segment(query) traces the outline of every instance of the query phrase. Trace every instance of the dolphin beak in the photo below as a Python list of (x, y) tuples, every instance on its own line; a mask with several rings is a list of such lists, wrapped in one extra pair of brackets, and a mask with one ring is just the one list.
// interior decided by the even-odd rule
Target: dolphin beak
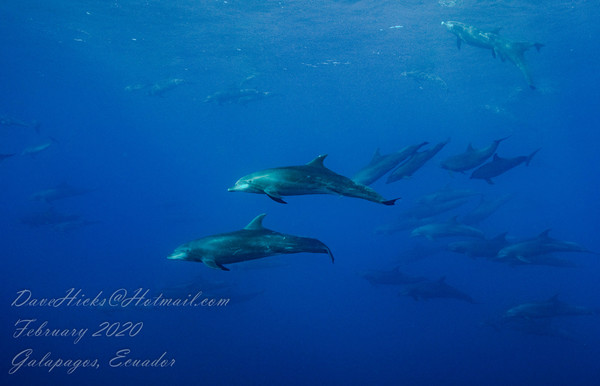
[(182, 260), (186, 258), (187, 257), (187, 253), (183, 251), (177, 251), (171, 254), (172, 255), (167, 256), (167, 259), (178, 260)]

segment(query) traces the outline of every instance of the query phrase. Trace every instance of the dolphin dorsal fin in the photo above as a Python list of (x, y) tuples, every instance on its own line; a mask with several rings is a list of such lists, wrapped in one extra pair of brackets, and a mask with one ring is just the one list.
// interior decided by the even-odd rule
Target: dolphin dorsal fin
[(325, 167), (323, 161), (324, 163), (324, 160), (327, 156), (327, 154), (323, 154), (325, 155), (320, 155), (305, 165), (308, 165), (306, 166), (321, 167)]
[(267, 215), (264, 213), (255, 217), (244, 229), (247, 230), (261, 230), (265, 229), (262, 224), (263, 219)]
[(374, 162), (380, 160), (382, 157), (379, 148), (377, 148), (372, 158), (371, 162)]
[(551, 229), (549, 228), (545, 230), (538, 235), (538, 238), (547, 239), (549, 238), (549, 233)]
[(471, 143), (469, 143), (467, 147), (467, 152), (475, 151), (474, 150), (474, 149)]
[(493, 161), (496, 161), (501, 158), (496, 154), (498, 153), (495, 153), (493, 157)]

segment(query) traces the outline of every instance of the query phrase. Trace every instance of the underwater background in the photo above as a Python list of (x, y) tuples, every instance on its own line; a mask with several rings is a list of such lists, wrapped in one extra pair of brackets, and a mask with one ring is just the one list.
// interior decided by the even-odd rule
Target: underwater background
[[(0, 66), (0, 154), (13, 155), (0, 161), (0, 228), (2, 232), (2, 385), (148, 385), (383, 384), (592, 385), (600, 383), (600, 315), (560, 316), (532, 328), (494, 323), (513, 305), (552, 298), (597, 310), (600, 306), (600, 262), (597, 253), (555, 253), (562, 265), (510, 264), (453, 253), (445, 246), (459, 239), (411, 237), (411, 229), (381, 232), (381, 228), (394, 223), (424, 195), (447, 189), (477, 191), (461, 206), (438, 215), (436, 222), (466, 215), (482, 198), (512, 197), (477, 226), (490, 238), (507, 231), (510, 242), (531, 238), (550, 228), (550, 235), (600, 252), (600, 163), (598, 46), (600, 5), (597, 1), (516, 1), (436, 0), (378, 1), (8, 0), (0, 3), (0, 41), (4, 51)], [(240, 177), (266, 168), (304, 164), (324, 153), (326, 167), (349, 178), (369, 162), (378, 147), (384, 155), (427, 140), (431, 146), (449, 138), (451, 142), (411, 177), (386, 185), (384, 177), (370, 186), (387, 199), (400, 198), (393, 207), (333, 194), (286, 197), (287, 206), (260, 195), (227, 192)], [(241, 229), (260, 213), (267, 213), (264, 224), (268, 229), (319, 239), (333, 251), (334, 265), (326, 255), (301, 253), (230, 265), (231, 272), (215, 270), (201, 264), (166, 259), (179, 244), (204, 236)], [(181, 298), (198, 292), (231, 300), (225, 307), (15, 307), (18, 291), (29, 289), (37, 298), (59, 298), (73, 287), (89, 297), (124, 289)], [(517, 66), (480, 48), (458, 43), (440, 22), (457, 20), (514, 40), (544, 43), (544, 47), (524, 54), (537, 88), (532, 91)], [(494, 179), (494, 185), (440, 168), (440, 162), (472, 145), (478, 149), (507, 136), (497, 149), (501, 157), (524, 156), (541, 149), (527, 166), (521, 165)], [(409, 275), (445, 281), (471, 296), (473, 303), (452, 299), (416, 300), (403, 294), (403, 286), (370, 284), (363, 272), (396, 268)], [(17, 354), (32, 348), (31, 358), (98, 359), (99, 368), (67, 369), (25, 365), (11, 375)], [(90, 329), (77, 344), (72, 337), (15, 337), (17, 320), (33, 319), (53, 329)], [(122, 368), (108, 365), (117, 351), (130, 348), (132, 358), (155, 359), (165, 352), (176, 364), (165, 368)], [(90, 336), (103, 322), (144, 324), (137, 336)], [(67, 186), (79, 191), (61, 200), (36, 199), (36, 192)], [(252, 89), (252, 97), (215, 100), (214, 95)]]

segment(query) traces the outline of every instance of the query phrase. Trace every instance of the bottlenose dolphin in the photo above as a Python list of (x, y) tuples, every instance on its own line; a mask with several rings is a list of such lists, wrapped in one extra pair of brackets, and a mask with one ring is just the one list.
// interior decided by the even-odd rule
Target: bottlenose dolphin
[(492, 32), (486, 32), (475, 27), (459, 22), (453, 21), (441, 22), (447, 29), (450, 32), (457, 36), (457, 47), (460, 49), (462, 41), (473, 46), (491, 50), (492, 56), (495, 58), (497, 54), (503, 62), (507, 59), (518, 67), (525, 77), (531, 89), (535, 89), (530, 72), (524, 58), (524, 52), (534, 46), (538, 52), (544, 45), (540, 43), (518, 42), (514, 42), (498, 35), (499, 29)]
[(563, 302), (558, 299), (558, 295), (554, 295), (546, 301), (525, 303), (513, 307), (506, 311), (505, 317), (512, 318), (537, 319), (540, 318), (550, 318), (560, 316), (593, 315), (597, 314), (597, 310), (585, 307), (571, 305), (567, 303)]
[(64, 214), (57, 212), (52, 206), (48, 210), (27, 215), (21, 217), (20, 222), (31, 227), (37, 227), (49, 225), (53, 225), (63, 223), (80, 220), (81, 216), (80, 215), (70, 214)]
[(480, 165), (495, 153), (498, 146), (502, 141), (509, 137), (503, 137), (505, 138), (498, 139), (488, 146), (481, 149), (475, 149), (470, 142), (466, 150), (466, 151), (460, 154), (446, 158), (445, 160), (441, 162), (441, 167), (451, 171), (463, 172), (474, 168)]
[(34, 130), (38, 133), (40, 132), (40, 128), (41, 124), (37, 121), (35, 121), (35, 120), (30, 123), (25, 122), (19, 119), (14, 118), (6, 116), (0, 116), (0, 126), (7, 126), (5, 127), (13, 126), (29, 128), (34, 128)]
[(405, 160), (413, 155), (420, 148), (429, 143), (424, 141), (423, 143), (406, 147), (394, 153), (383, 156), (380, 153), (379, 149), (377, 149), (370, 163), (363, 168), (352, 177), (352, 180), (363, 185), (370, 185)]
[(38, 145), (25, 148), (22, 152), (21, 155), (28, 155), (33, 157), (34, 156), (43, 151), (47, 150), (53, 143), (58, 142), (54, 139), (50, 137), (50, 140)]
[(473, 225), (478, 224), (487, 218), (497, 210), (501, 206), (512, 199), (514, 195), (512, 194), (507, 194), (495, 199), (485, 199), (483, 196), (478, 206), (472, 210), (472, 211), (461, 217), (461, 222), (469, 225)]
[(214, 102), (219, 105), (230, 104), (246, 104), (250, 102), (259, 100), (276, 95), (272, 92), (265, 91), (261, 91), (251, 88), (244, 88), (242, 89), (224, 91), (218, 91), (206, 97), (204, 102)]
[(472, 173), (470, 179), (482, 179), (490, 184), (494, 184), (491, 178), (498, 176), (515, 167), (523, 163), (528, 166), (534, 155), (541, 149), (537, 149), (528, 156), (521, 156), (510, 158), (502, 158), (495, 154), (494, 155), (493, 160), (481, 166)]
[(415, 70), (417, 71), (405, 71), (400, 74), (400, 76), (409, 77), (422, 84), (426, 82), (430, 82), (437, 85), (440, 88), (448, 92), (448, 87), (445, 81), (438, 75), (434, 73), (430, 73), (425, 71), (421, 71)]
[(155, 83), (149, 86), (148, 95), (157, 96), (162, 96), (168, 91), (172, 90), (180, 85), (185, 83), (185, 79), (175, 78), (170, 78)]
[(449, 137), (446, 141), (436, 144), (432, 149), (416, 152), (405, 162), (392, 171), (387, 180), (388, 184), (411, 176), (429, 160), (437, 154), (450, 140)]
[(400, 293), (400, 295), (406, 295), (412, 297), (416, 300), (422, 299), (441, 298), (452, 298), (469, 302), (470, 303), (475, 303), (475, 301), (467, 294), (449, 285), (445, 281), (446, 277), (444, 276), (434, 282), (429, 280), (417, 283), (409, 287)]
[(71, 197), (86, 194), (95, 190), (91, 189), (87, 189), (74, 187), (68, 184), (63, 182), (55, 187), (50, 189), (39, 191), (31, 195), (29, 199), (36, 201), (42, 201), (47, 203), (51, 203), (53, 201)]
[(411, 236), (423, 236), (431, 240), (442, 237), (455, 237), (460, 236), (467, 237), (484, 238), (484, 235), (482, 231), (476, 228), (462, 224), (460, 224), (455, 216), (450, 221), (442, 223), (435, 223), (424, 225), (414, 229), (411, 233)]
[(16, 154), (0, 154), (0, 162), (7, 158), (14, 156)]
[(448, 250), (458, 253), (464, 254), (471, 258), (481, 257), (492, 258), (496, 257), (500, 250), (509, 244), (506, 238), (507, 231), (491, 239), (481, 239), (475, 240), (459, 241), (448, 244)]
[(425, 203), (420, 203), (410, 208), (403, 212), (404, 216), (413, 217), (419, 219), (430, 218), (437, 215), (457, 208), (465, 204), (470, 201), (467, 199), (453, 199), (453, 200), (437, 202)]
[(334, 258), (329, 248), (317, 239), (302, 237), (276, 232), (263, 227), (262, 222), (266, 214), (260, 214), (251, 221), (244, 229), (232, 232), (208, 236), (186, 243), (176, 248), (174, 252), (167, 259), (201, 262), (211, 268), (229, 271), (224, 265), (262, 258), (275, 255), (299, 253), (321, 253), (328, 254), (333, 262)]
[(433, 205), (465, 198), (478, 195), (481, 195), (481, 193), (476, 191), (465, 189), (453, 189), (448, 186), (444, 188), (429, 194), (424, 195), (418, 198), (416, 202), (423, 204)]
[(418, 277), (407, 275), (400, 271), (399, 267), (395, 267), (394, 269), (385, 271), (386, 270), (369, 270), (361, 272), (361, 276), (368, 281), (373, 285), (399, 285), (414, 284), (420, 282), (428, 280), (423, 277)]
[(393, 205), (397, 199), (387, 200), (370, 187), (357, 183), (346, 177), (338, 174), (326, 168), (323, 162), (327, 155), (321, 155), (305, 165), (283, 167), (268, 169), (250, 174), (239, 179), (228, 191), (233, 192), (238, 191), (265, 194), (275, 201), (281, 203), (286, 203), (281, 196), (317, 194), (331, 194), (359, 198), (386, 205)]
[(499, 251), (496, 258), (503, 260), (515, 260), (527, 263), (531, 263), (534, 257), (537, 256), (557, 252), (576, 252), (598, 254), (574, 242), (565, 241), (552, 238), (548, 235), (550, 229), (547, 229), (534, 238), (526, 240), (507, 246)]

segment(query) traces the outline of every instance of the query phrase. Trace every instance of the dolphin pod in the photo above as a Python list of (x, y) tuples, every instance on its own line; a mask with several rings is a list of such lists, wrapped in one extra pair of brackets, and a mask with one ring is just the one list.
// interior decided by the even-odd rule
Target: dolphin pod
[(460, 50), (462, 42), (477, 47), (491, 50), (493, 57), (499, 56), (503, 62), (507, 59), (515, 65), (522, 72), (531, 90), (536, 88), (524, 57), (524, 53), (534, 46), (538, 52), (544, 45), (540, 43), (520, 42), (515, 42), (502, 37), (498, 34), (499, 30), (487, 32), (461, 22), (453, 21), (448, 21), (441, 23), (448, 31), (457, 36), (457, 46)]
[(259, 214), (242, 230), (208, 236), (183, 244), (176, 248), (174, 252), (167, 257), (168, 259), (201, 262), (211, 268), (227, 271), (230, 270), (223, 265), (258, 259), (275, 255), (301, 253), (321, 253), (328, 254), (333, 262), (334, 258), (330, 249), (323, 243), (317, 239), (302, 237), (281, 233), (267, 229), (262, 224), (265, 214)]

